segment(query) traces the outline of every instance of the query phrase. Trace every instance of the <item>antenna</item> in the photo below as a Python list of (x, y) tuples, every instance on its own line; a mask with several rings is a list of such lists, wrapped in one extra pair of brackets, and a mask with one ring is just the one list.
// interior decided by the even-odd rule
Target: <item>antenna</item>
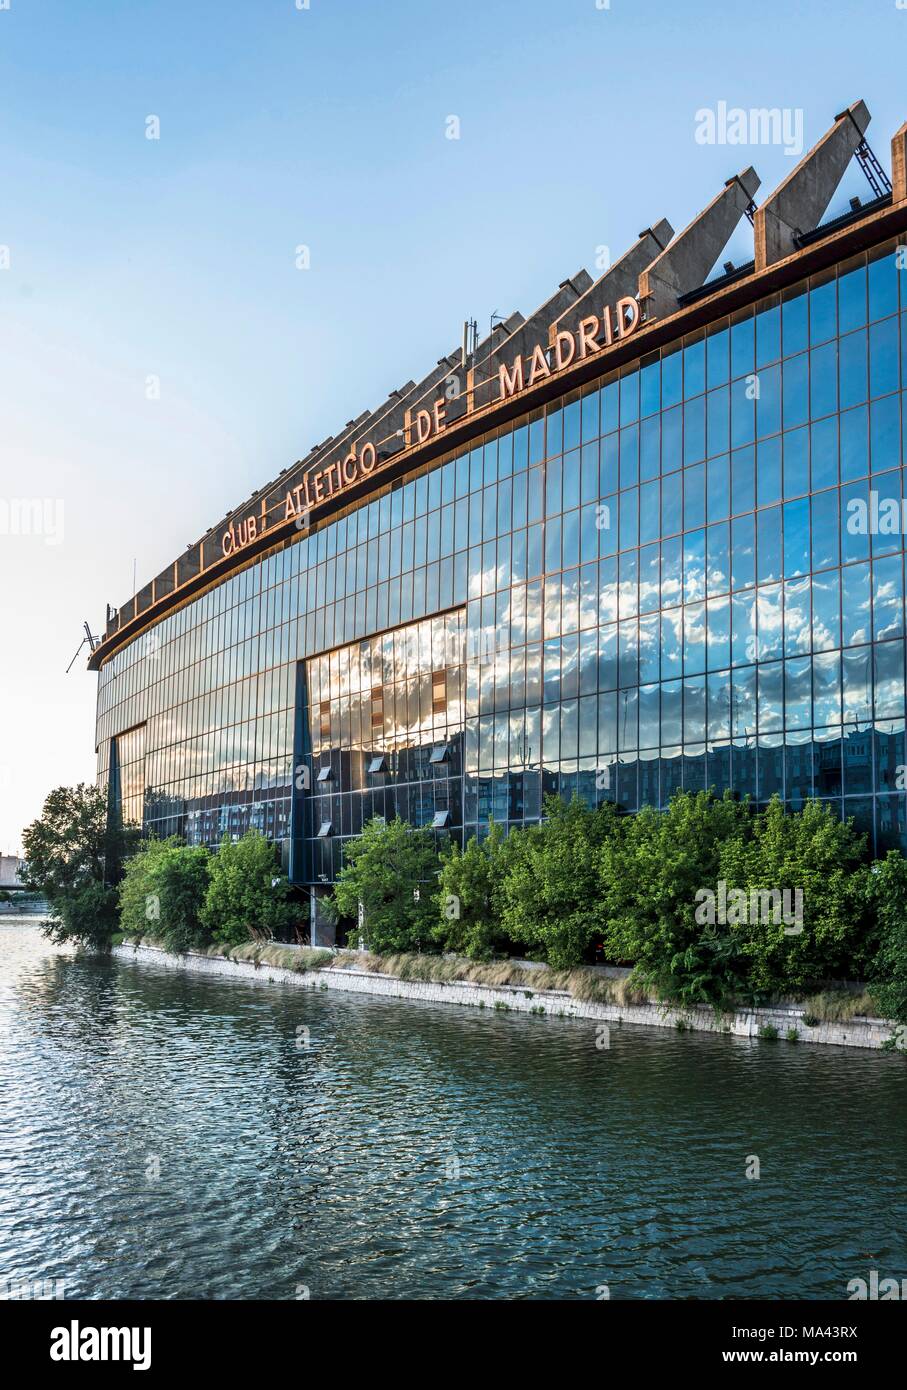
[(92, 652), (95, 651), (100, 641), (99, 637), (92, 633), (88, 621), (83, 624), (85, 635), (79, 645), (71, 661), (66, 669), (66, 675), (71, 670), (84, 646), (88, 644)]
[(465, 368), (468, 357), (474, 355), (478, 342), (477, 320), (469, 319), (464, 322), (461, 355), (461, 366)]

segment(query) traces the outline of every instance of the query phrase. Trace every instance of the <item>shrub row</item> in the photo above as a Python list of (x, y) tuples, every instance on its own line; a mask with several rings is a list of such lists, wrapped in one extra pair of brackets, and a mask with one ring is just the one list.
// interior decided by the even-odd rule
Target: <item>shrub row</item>
[(333, 891), (332, 912), (375, 953), (442, 951), (486, 961), (500, 955), (524, 955), (563, 970), (590, 961), (634, 966), (633, 981), (662, 999), (687, 1004), (761, 1003), (783, 994), (805, 995), (835, 980), (873, 979), (888, 1015), (900, 1018), (907, 1007), (907, 861), (896, 851), (874, 865), (868, 862), (866, 838), (817, 801), (792, 814), (776, 799), (758, 812), (747, 803), (703, 793), (676, 795), (668, 809), (623, 816), (607, 803), (592, 810), (579, 800), (548, 799), (542, 823), (504, 835), (492, 824), (487, 835), (436, 853), (430, 833), (397, 821), (373, 820), (345, 850), (345, 864)]
[[(430, 831), (375, 818), (345, 849), (344, 864), (327, 905), (352, 939), (380, 956), (452, 953), (476, 961), (528, 956), (562, 972), (595, 961), (634, 967), (630, 987), (682, 1004), (761, 1003), (776, 995), (814, 993), (834, 981), (866, 980), (881, 1013), (907, 1023), (907, 860), (896, 850), (870, 864), (865, 837), (817, 801), (789, 814), (776, 798), (764, 809), (704, 793), (678, 793), (667, 810), (623, 816), (610, 803), (594, 808), (549, 798), (542, 823), (504, 835), (493, 823), (483, 837), (437, 851)], [(112, 822), (102, 791), (84, 785), (52, 791), (41, 816), (24, 834), (30, 887), (46, 896), (52, 912), (47, 931), (54, 939), (105, 947), (117, 928), (130, 935), (150, 933), (174, 951), (268, 941), (298, 931), (302, 912), (278, 866), (275, 848), (257, 832), (223, 843), (216, 854), (172, 840), (138, 843), (136, 830)]]
[(213, 943), (238, 944), (250, 941), (267, 941), (294, 926), (300, 914), (299, 908), (289, 901), (290, 888), (286, 876), (279, 872), (275, 847), (257, 831), (251, 831), (235, 842), (226, 837), (215, 855), (203, 848), (186, 846), (176, 838), (145, 841), (125, 866), (119, 889), (120, 930), (128, 935), (150, 933), (170, 950), (178, 952), (207, 947)]

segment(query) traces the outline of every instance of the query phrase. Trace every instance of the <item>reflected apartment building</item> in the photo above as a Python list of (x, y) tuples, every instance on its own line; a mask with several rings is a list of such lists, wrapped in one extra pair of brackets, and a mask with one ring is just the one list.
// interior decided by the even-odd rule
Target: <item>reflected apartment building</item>
[[(892, 139), (890, 180), (866, 143), (867, 109), (860, 101), (843, 113), (776, 191), (759, 201), (756, 171), (741, 171), (682, 233), (658, 221), (599, 278), (577, 272), (529, 318), (515, 313), (480, 342), (469, 335), (421, 381), (406, 383), (233, 511), (109, 618), (89, 665), (98, 671), (97, 774), (124, 818), (210, 846), (255, 826), (278, 843), (294, 882), (325, 889), (342, 865), (345, 845), (372, 816), (400, 816), (441, 836), (483, 834), (490, 818), (512, 827), (539, 819), (545, 793), (613, 801), (626, 811), (667, 803), (676, 788), (730, 790), (763, 803), (776, 793), (792, 808), (815, 796), (868, 829), (876, 847), (907, 846), (905, 795), (904, 441), (907, 436), (907, 125)], [(723, 247), (745, 217), (753, 224), (753, 261), (715, 270)], [(867, 196), (834, 216), (833, 197), (852, 160), (867, 174)]]

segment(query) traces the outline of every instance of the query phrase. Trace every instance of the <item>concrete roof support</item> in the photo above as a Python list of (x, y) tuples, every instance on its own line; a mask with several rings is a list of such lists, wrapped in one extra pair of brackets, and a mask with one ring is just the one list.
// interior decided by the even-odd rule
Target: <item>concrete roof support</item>
[(896, 133), (891, 142), (892, 198), (894, 204), (907, 198), (907, 122), (905, 122)]
[(640, 274), (668, 245), (673, 235), (673, 228), (665, 218), (653, 226), (642, 231), (637, 242), (632, 246), (598, 279), (549, 325), (549, 345), (553, 347), (558, 332), (565, 331), (575, 332), (580, 322), (592, 313), (601, 314), (604, 305), (615, 304), (619, 299), (636, 294)]
[(678, 297), (701, 286), (714, 266), (760, 185), (760, 179), (751, 166), (728, 181), (722, 191), (666, 248), (639, 277), (639, 297), (648, 318), (664, 317), (676, 311)]
[(858, 101), (836, 117), (834, 125), (804, 157), (757, 211), (754, 220), (755, 261), (757, 272), (783, 259), (797, 250), (795, 238), (798, 233), (815, 230), (825, 212), (870, 122), (870, 114), (864, 102)]

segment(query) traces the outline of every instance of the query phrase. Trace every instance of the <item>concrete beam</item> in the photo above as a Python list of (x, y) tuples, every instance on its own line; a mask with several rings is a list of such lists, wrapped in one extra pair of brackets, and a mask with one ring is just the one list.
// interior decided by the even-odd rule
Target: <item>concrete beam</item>
[(896, 203), (904, 200), (907, 196), (907, 122), (905, 122), (896, 133), (891, 142), (892, 194), (892, 201)]
[(515, 328), (511, 327), (488, 353), (477, 352), (471, 378), (472, 386), (472, 408), (478, 408), (498, 399), (499, 366), (504, 362), (509, 366), (515, 357), (533, 349), (538, 342), (547, 347), (550, 324), (589, 290), (594, 282), (588, 272), (583, 268), (561, 283), (555, 293)]
[(413, 443), (415, 438), (412, 424), (420, 410), (427, 410), (431, 415), (436, 400), (443, 399), (446, 413), (446, 422), (449, 423), (465, 411), (468, 374), (468, 369), (462, 362), (462, 347), (440, 358), (429, 377), (405, 401), (405, 414), (409, 424), (409, 434), (404, 430), (407, 445)]
[(647, 318), (664, 317), (678, 310), (678, 297), (701, 286), (707, 278), (760, 185), (760, 179), (751, 166), (727, 181), (722, 191), (667, 247), (639, 277), (639, 300)]
[(637, 294), (639, 276), (668, 245), (673, 237), (673, 228), (665, 218), (653, 226), (642, 231), (637, 242), (631, 247), (598, 279), (549, 325), (549, 347), (554, 347), (557, 333), (564, 331), (575, 332), (583, 319), (592, 314), (601, 315), (604, 305), (614, 305), (619, 299)]
[[(474, 364), (487, 359), (502, 341), (519, 328), (525, 321), (520, 311), (514, 311), (507, 319), (494, 325), (489, 334), (477, 344), (475, 351), (464, 366), (462, 358), (462, 347), (455, 352), (439, 359), (438, 366), (440, 370), (427, 389), (418, 393), (408, 404), (413, 418), (418, 409), (431, 409), (435, 400), (441, 394), (445, 396), (446, 421), (448, 425), (463, 415), (470, 408), (469, 383)], [(448, 385), (458, 390), (459, 394), (448, 394)]]
[(405, 447), (404, 429), (408, 411), (423, 397), (434, 399), (451, 368), (447, 363), (454, 361), (454, 353), (442, 359), (420, 383), (411, 380), (390, 393), (386, 401), (374, 411), (366, 411), (349, 423), (341, 434), (323, 442), (264, 490), (268, 512), (276, 510), (279, 517), (286, 493), (299, 483), (303, 473), (315, 470), (326, 462), (355, 448), (359, 453), (367, 442), (373, 444), (380, 460)]
[(824, 214), (870, 122), (870, 114), (864, 102), (859, 101), (837, 116), (833, 125), (756, 212), (754, 223), (755, 265), (758, 272), (795, 252), (797, 233), (815, 230)]

